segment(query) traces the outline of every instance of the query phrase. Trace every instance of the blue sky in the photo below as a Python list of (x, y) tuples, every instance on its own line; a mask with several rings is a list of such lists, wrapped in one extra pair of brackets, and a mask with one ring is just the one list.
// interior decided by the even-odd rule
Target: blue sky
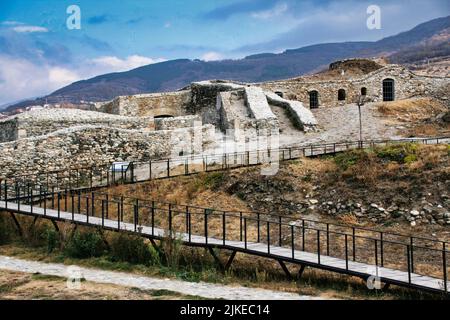
[[(369, 1), (347, 0), (169, 0), (81, 0), (0, 0), (0, 104), (33, 96), (43, 95), (71, 82), (108, 72), (122, 71), (143, 65), (176, 58), (197, 58), (205, 60), (234, 59), (250, 54), (264, 52), (280, 52), (286, 49), (317, 43), (358, 40), (376, 40), (409, 29), (422, 22), (450, 14), (449, 0), (373, 0)], [(380, 5), (382, 26), (381, 30), (370, 30), (366, 27), (367, 7), (372, 4)], [(69, 30), (66, 26), (68, 5), (78, 5), (81, 10), (81, 30)]]

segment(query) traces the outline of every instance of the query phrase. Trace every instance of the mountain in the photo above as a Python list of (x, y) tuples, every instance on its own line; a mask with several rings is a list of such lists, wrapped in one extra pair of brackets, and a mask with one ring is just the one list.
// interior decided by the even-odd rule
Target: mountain
[(444, 55), (449, 51), (448, 46), (450, 23), (450, 16), (423, 23), (408, 31), (374, 42), (363, 41), (359, 42), (330, 43), (313, 45), (297, 49), (287, 50), (280, 54), (264, 53), (248, 56), (242, 59), (204, 62), (200, 60), (179, 59), (148, 65), (124, 72), (105, 74), (86, 80), (76, 82), (62, 88), (43, 98), (19, 103), (9, 107), (8, 111), (34, 104), (42, 104), (44, 100), (50, 103), (80, 103), (80, 101), (102, 101), (109, 100), (119, 95), (129, 95), (142, 93), (172, 91), (183, 87), (194, 81), (210, 79), (220, 79), (253, 82), (290, 78), (314, 71), (329, 64), (334, 61), (348, 58), (384, 56), (393, 56), (395, 61), (402, 62), (402, 57), (413, 54), (409, 59), (415, 59), (414, 53), (418, 52), (415, 57), (422, 59), (431, 55)]

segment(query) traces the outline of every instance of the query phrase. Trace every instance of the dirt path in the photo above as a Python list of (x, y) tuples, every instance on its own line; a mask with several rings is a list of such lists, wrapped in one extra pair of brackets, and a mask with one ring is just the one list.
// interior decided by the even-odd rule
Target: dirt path
[[(127, 273), (106, 271), (94, 269), (51, 263), (44, 263), (13, 258), (12, 257), (0, 256), (0, 269), (17, 272), (34, 273), (39, 273), (45, 275), (69, 278), (70, 279), (80, 278), (90, 282), (115, 285), (136, 288), (143, 290), (167, 290), (185, 295), (196, 296), (213, 299), (240, 300), (315, 300), (320, 298), (270, 290), (250, 288), (235, 286), (228, 286), (217, 284), (187, 282), (171, 279), (163, 279), (140, 276)], [(83, 280), (80, 284), (81, 288), (84, 282)]]

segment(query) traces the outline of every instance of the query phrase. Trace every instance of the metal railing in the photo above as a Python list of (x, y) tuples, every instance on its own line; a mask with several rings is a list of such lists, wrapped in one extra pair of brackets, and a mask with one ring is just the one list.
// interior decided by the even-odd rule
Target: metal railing
[[(286, 249), (291, 253), (280, 257), (288, 261), (348, 274), (356, 274), (350, 265), (356, 262), (375, 267), (384, 282), (431, 290), (422, 283), (413, 281), (415, 276), (420, 275), (439, 279), (441, 288), (432, 290), (448, 293), (448, 243), (444, 241), (377, 230), (304, 219), (293, 221), (288, 217), (269, 213), (218, 210), (210, 208), (167, 203), (95, 192), (84, 193), (80, 190), (69, 190), (50, 193), (39, 187), (38, 192), (31, 186), (23, 197), (5, 201), (6, 210), (56, 219), (89, 225), (98, 225), (91, 222), (92, 217), (100, 218), (102, 227), (110, 230), (130, 232), (159, 239), (162, 235), (154, 230), (165, 230), (165, 237), (181, 237), (184, 243), (206, 246), (216, 246), (238, 250), (248, 253), (280, 259), (279, 255), (273, 250)], [(408, 275), (407, 280), (396, 280), (382, 275), (381, 268), (403, 271)], [(333, 257), (345, 262), (345, 266), (337, 267), (324, 262), (325, 257)], [(298, 251), (315, 255), (315, 261), (305, 261)], [(230, 241), (239, 241), (244, 247), (235, 247)], [(255, 250), (254, 244), (263, 244), (265, 249)], [(49, 210), (57, 211), (57, 215), (49, 215)], [(199, 243), (198, 236), (202, 236), (204, 241)], [(148, 232), (143, 234), (143, 228), (147, 228)], [(6, 194), (4, 200), (11, 199)], [(18, 204), (12, 209), (12, 203)]]
[(281, 161), (294, 160), (299, 158), (331, 154), (357, 148), (373, 148), (390, 144), (407, 143), (432, 144), (449, 143), (450, 137), (435, 137), (433, 138), (423, 138), (392, 140), (382, 140), (356, 141), (320, 144), (296, 145), (274, 149), (261, 150), (227, 153), (220, 155), (193, 155), (175, 158), (156, 159), (145, 161), (131, 161), (125, 170), (118, 172), (111, 170), (111, 164), (101, 165), (93, 167), (81, 167), (33, 174), (8, 176), (0, 179), (0, 194), (5, 183), (11, 186), (17, 184), (20, 190), (26, 189), (28, 184), (41, 185), (47, 190), (84, 189), (90, 189), (104, 187), (122, 183), (132, 183), (150, 180), (167, 178), (184, 175), (189, 175), (204, 172), (221, 171), (235, 168), (269, 164)]

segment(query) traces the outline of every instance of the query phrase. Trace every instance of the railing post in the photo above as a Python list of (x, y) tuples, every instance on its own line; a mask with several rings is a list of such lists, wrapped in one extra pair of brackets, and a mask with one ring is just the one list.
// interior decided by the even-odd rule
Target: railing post
[(260, 240), (260, 214), (258, 211), (257, 216), (257, 241), (259, 244)]
[(139, 208), (138, 204), (138, 200), (136, 198), (136, 203), (134, 205), (134, 216), (133, 220), (134, 224), (134, 229), (135, 233), (137, 231), (138, 217), (138, 212)]
[(414, 250), (413, 237), (410, 237), (410, 250), (411, 266), (411, 272), (414, 273)]
[(378, 264), (379, 266), (378, 261), (378, 240), (376, 239), (374, 239), (374, 248), (375, 258), (376, 274), (378, 277)]
[(246, 250), (247, 248), (247, 219), (248, 218), (244, 217), (244, 246)]
[(92, 200), (91, 207), (92, 205), (91, 212), (92, 216), (95, 216), (95, 196), (93, 191), (91, 194), (92, 199), (91, 197), (91, 202)]
[(347, 234), (343, 235), (345, 236), (345, 256), (346, 266), (346, 270), (348, 270), (348, 238)]
[(268, 254), (270, 254), (270, 223), (271, 222), (267, 221), (267, 246)]
[(446, 294), (448, 292), (447, 277), (447, 269), (446, 252), (446, 244), (447, 243), (443, 242), (442, 256), (443, 260), (443, 272), (444, 286), (444, 290)]
[(294, 232), (294, 225), (291, 225), (291, 243), (292, 255), (292, 259), (295, 259), (295, 249)]
[(327, 256), (329, 256), (329, 251), (330, 253), (329, 248), (330, 243), (329, 238), (329, 223), (327, 223), (326, 226), (326, 231), (327, 235), (326, 233), (327, 249)]
[(352, 227), (352, 245), (353, 257), (353, 261), (356, 261), (356, 240), (355, 231), (355, 227)]
[(155, 222), (154, 224), (155, 218), (155, 201), (152, 201), (151, 214), (151, 218), (152, 232), (152, 236), (154, 236), (154, 226)]
[(305, 220), (302, 220), (302, 251), (305, 251)]
[(242, 212), (240, 212), (240, 241), (243, 241), (243, 225)]
[(208, 244), (208, 213), (206, 208), (204, 211), (204, 225), (205, 239), (205, 243)]
[(222, 217), (222, 221), (223, 231), (222, 229), (223, 235), (223, 245), (225, 245), (226, 241), (226, 220), (225, 213), (224, 211)]
[(185, 219), (186, 221), (185, 220), (186, 233), (190, 232), (189, 231), (189, 206), (186, 206), (185, 213)]
[(381, 267), (385, 266), (384, 265), (384, 245), (383, 236), (383, 232), (380, 232), (380, 246), (381, 262)]
[(60, 204), (61, 196), (60, 192), (58, 192), (57, 197), (57, 213), (59, 219), (60, 217)]
[(188, 227), (189, 225), (188, 230), (189, 238), (189, 242), (191, 242), (191, 237), (192, 233), (191, 226), (191, 213), (189, 210), (188, 215)]
[(104, 227), (104, 210), (105, 212), (104, 208), (105, 210), (104, 206), (105, 200), (102, 199), (101, 211), (102, 215), (102, 227)]
[(279, 226), (279, 245), (281, 248), (282, 244), (282, 219), (280, 215), (279, 218), (279, 222), (278, 220)]
[(318, 264), (322, 263), (320, 261), (320, 230), (317, 230), (317, 244), (318, 260)]
[(172, 236), (172, 208), (170, 203), (169, 205), (168, 211), (169, 217), (169, 232), (171, 238)]
[(170, 177), (170, 159), (167, 159), (167, 177)]
[(407, 259), (408, 275), (408, 283), (411, 284), (411, 269), (410, 252), (410, 245), (406, 245), (407, 251)]
[(120, 202), (117, 202), (117, 218), (118, 226), (118, 230), (120, 230), (121, 213), (121, 206)]
[[(88, 224), (89, 222), (89, 199), (90, 199), (87, 195), (86, 200), (86, 220)], [(58, 202), (59, 204), (59, 201)]]

